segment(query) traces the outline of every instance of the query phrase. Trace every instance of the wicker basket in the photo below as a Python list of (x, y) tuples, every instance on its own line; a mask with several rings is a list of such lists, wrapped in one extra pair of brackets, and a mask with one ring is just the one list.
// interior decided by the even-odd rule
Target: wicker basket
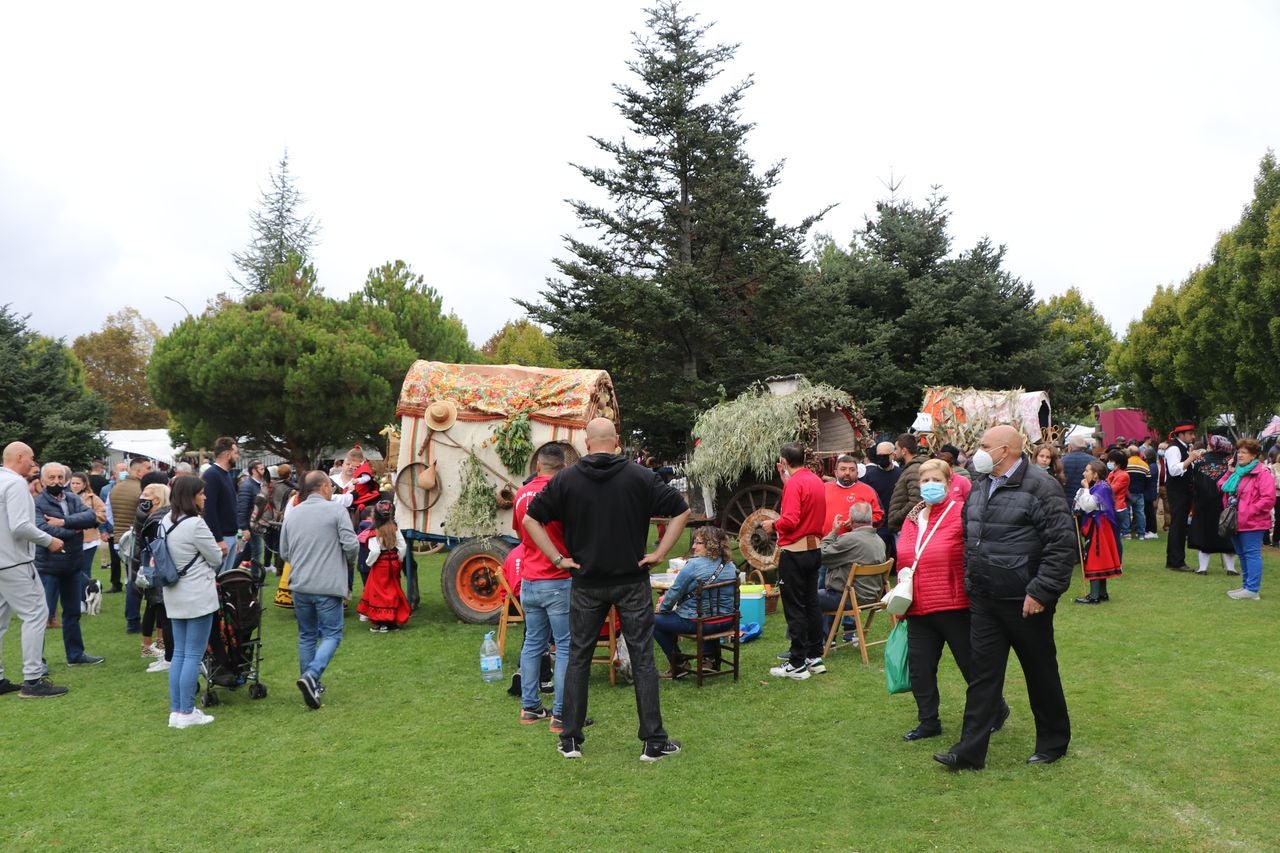
[(773, 585), (767, 583), (763, 572), (758, 569), (754, 569), (748, 575), (748, 582), (760, 585), (764, 587), (764, 594), (765, 610), (766, 614), (771, 614), (776, 613), (780, 596), (780, 590), (776, 589)]

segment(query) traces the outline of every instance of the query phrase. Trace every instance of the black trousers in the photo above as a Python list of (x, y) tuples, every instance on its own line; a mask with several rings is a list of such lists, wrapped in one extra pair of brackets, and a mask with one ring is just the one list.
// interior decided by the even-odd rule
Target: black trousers
[(1002, 693), (1010, 649), (1016, 654), (1025, 676), (1029, 700), (1036, 726), (1035, 752), (1058, 756), (1066, 753), (1070, 739), (1070, 722), (1057, 664), (1053, 626), (1054, 606), (1047, 606), (1043, 613), (1024, 618), (1022, 614), (1023, 600), (993, 600), (971, 595), (970, 622), (972, 665), (961, 738), (952, 749), (956, 755), (978, 766), (985, 765), (991, 730), (1002, 710)]
[(821, 551), (817, 549), (803, 552), (781, 551), (778, 569), (778, 578), (790, 646), (790, 662), (793, 667), (801, 667), (807, 658), (821, 658), (823, 642), (823, 617), (818, 595), (818, 577), (821, 561)]
[(631, 661), (639, 723), (638, 738), (646, 743), (663, 744), (669, 739), (662, 723), (659, 696), (659, 682), (653, 651), (654, 608), (652, 591), (647, 575), (641, 575), (637, 581), (605, 586), (585, 586), (575, 581), (571, 587), (570, 610), (570, 653), (564, 689), (563, 711), (565, 726), (560, 740), (582, 742), (588, 702), (588, 686), (591, 664), (599, 636), (611, 606), (616, 606)]
[(109, 538), (111, 587), (115, 589), (121, 588), (121, 577), (122, 561), (117, 546), (115, 536)]
[(1148, 492), (1145, 501), (1145, 513), (1146, 531), (1150, 533), (1158, 533), (1158, 512), (1157, 508), (1158, 498), (1158, 492), (1154, 493)]
[(1191, 498), (1188, 475), (1184, 474), (1181, 478), (1170, 478), (1167, 482), (1167, 498), (1171, 516), (1166, 549), (1166, 567), (1179, 567), (1186, 564), (1187, 521), (1191, 506)]
[(939, 710), (940, 699), (937, 684), (937, 672), (944, 645), (949, 647), (959, 669), (968, 684), (971, 680), (971, 617), (967, 609), (931, 613), (926, 615), (910, 617), (907, 621), (908, 641), (908, 661), (912, 691), (917, 704), (919, 722), (923, 727), (940, 729)]

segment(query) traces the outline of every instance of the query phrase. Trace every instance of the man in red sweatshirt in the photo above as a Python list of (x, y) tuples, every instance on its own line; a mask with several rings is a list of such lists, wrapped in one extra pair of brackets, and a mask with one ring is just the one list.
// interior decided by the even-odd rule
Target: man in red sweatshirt
[(848, 519), (850, 510), (855, 503), (869, 503), (872, 508), (874, 526), (879, 526), (883, 519), (884, 513), (875, 490), (858, 480), (858, 462), (853, 455), (843, 454), (836, 459), (835, 481), (825, 483), (825, 493), (826, 519), (824, 523), (824, 534), (832, 529), (834, 519), (838, 516)]
[(820, 546), (826, 520), (826, 494), (822, 480), (804, 466), (804, 447), (792, 441), (780, 447), (778, 469), (783, 482), (780, 516), (776, 521), (763, 523), (764, 530), (777, 532), (780, 555), (778, 577), (790, 643), (790, 658), (785, 664), (769, 669), (772, 676), (802, 680), (827, 671), (820, 656), (823, 643), (821, 610), (818, 599), (818, 577), (821, 559)]

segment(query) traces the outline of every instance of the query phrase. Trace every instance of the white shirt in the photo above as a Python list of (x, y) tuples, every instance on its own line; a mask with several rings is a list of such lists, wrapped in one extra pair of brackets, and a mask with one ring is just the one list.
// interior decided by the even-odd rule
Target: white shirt
[(1181, 448), (1175, 444), (1170, 444), (1166, 450), (1164, 460), (1168, 477), (1179, 477), (1183, 475), (1186, 470), (1181, 453)]

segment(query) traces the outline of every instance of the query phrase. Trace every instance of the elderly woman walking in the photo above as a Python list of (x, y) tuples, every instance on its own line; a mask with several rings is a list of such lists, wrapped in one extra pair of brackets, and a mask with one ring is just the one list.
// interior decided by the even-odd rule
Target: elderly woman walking
[(1206, 576), (1214, 554), (1221, 554), (1227, 575), (1236, 575), (1236, 549), (1231, 537), (1220, 535), (1218, 528), (1224, 503), (1219, 481), (1227, 474), (1234, 448), (1230, 440), (1220, 435), (1210, 434), (1207, 439), (1205, 453), (1190, 465), (1190, 477), (1193, 515), (1188, 525), (1188, 543), (1197, 550), (1199, 562), (1196, 574)]
[(1243, 574), (1242, 587), (1228, 592), (1228, 596), (1236, 600), (1258, 599), (1262, 572), (1261, 542), (1264, 535), (1271, 525), (1271, 513), (1276, 501), (1275, 479), (1270, 468), (1260, 462), (1261, 446), (1255, 439), (1243, 438), (1236, 445), (1236, 462), (1234, 470), (1219, 481), (1224, 507), (1234, 501), (1237, 513), (1236, 531), (1232, 537), (1236, 552), (1239, 556)]

